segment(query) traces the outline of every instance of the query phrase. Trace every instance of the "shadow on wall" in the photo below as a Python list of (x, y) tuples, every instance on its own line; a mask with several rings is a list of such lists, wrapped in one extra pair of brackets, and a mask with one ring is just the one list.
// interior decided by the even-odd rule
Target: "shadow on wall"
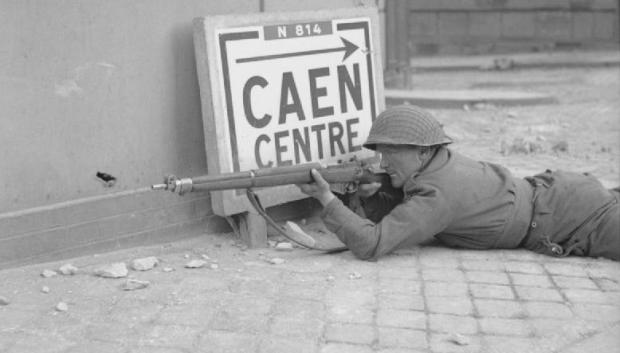
[[(191, 174), (203, 174), (207, 172), (207, 168), (202, 114), (201, 109), (200, 91), (197, 74), (193, 38), (193, 27), (190, 19), (188, 23), (174, 27), (171, 34), (171, 45), (174, 67), (175, 84), (174, 91), (174, 111), (170, 113), (174, 122), (175, 141), (183, 141), (185, 143), (172, 147), (176, 149), (172, 154), (178, 156), (177, 166), (179, 166), (179, 170), (186, 170)], [(200, 158), (200, 163), (196, 164), (196, 152), (191, 150), (200, 145), (202, 158)], [(187, 120), (182, 122), (175, 118), (181, 116), (185, 116)], [(210, 91), (204, 93), (210, 95)]]

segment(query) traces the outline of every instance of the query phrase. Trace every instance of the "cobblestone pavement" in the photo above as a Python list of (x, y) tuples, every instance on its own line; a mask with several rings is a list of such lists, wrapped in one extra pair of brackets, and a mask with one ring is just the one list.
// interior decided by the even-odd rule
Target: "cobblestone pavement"
[[(348, 252), (330, 255), (299, 249), (283, 252), (272, 248), (245, 250), (228, 235), (204, 235), (199, 239), (160, 246), (146, 247), (100, 255), (0, 271), (0, 294), (11, 303), (0, 307), (0, 352), (156, 352), (254, 352), (337, 353), (464, 352), (618, 352), (620, 343), (620, 264), (605, 260), (572, 258), (556, 259), (522, 251), (474, 251), (429, 247), (406, 249), (372, 263), (357, 260)], [(93, 276), (93, 269), (103, 264), (121, 261), (129, 264), (134, 258), (157, 255), (161, 262), (155, 269), (143, 272), (129, 271), (129, 278), (151, 281), (148, 288), (126, 292), (119, 287), (128, 279), (108, 279)], [(67, 262), (80, 268), (74, 276), (40, 277), (44, 269), (56, 269)], [(195, 269), (183, 268), (189, 260), (207, 258), (207, 266)], [(69, 310), (62, 312), (54, 309), (59, 302), (66, 302)], [(272, 258), (283, 258), (283, 263), (271, 264)]]

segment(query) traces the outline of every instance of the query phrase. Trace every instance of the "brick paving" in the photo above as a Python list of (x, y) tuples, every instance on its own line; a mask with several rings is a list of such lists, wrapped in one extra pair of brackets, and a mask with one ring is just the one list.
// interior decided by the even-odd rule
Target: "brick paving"
[[(0, 306), (0, 352), (63, 352), (284, 352), (307, 353), (490, 352), (584, 352), (595, 347), (597, 352), (617, 352), (620, 344), (620, 264), (606, 260), (574, 258), (556, 259), (522, 251), (475, 251), (430, 247), (401, 250), (376, 262), (366, 262), (355, 259), (349, 252), (330, 255), (299, 249), (288, 252), (266, 249), (246, 250), (228, 235), (210, 235), (202, 238), (161, 246), (145, 247), (45, 264), (0, 271), (0, 294), (10, 301), (10, 305)], [(150, 286), (142, 290), (124, 291), (119, 287), (127, 279), (106, 279), (94, 276), (91, 271), (98, 265), (119, 261), (129, 263), (135, 258), (157, 255), (161, 262), (158, 267), (145, 272), (130, 271), (130, 278), (150, 281)], [(43, 269), (55, 269), (69, 262), (81, 269), (77, 275), (44, 278), (39, 275)], [(217, 268), (186, 269), (182, 266), (192, 259), (199, 259), (207, 254), (209, 264), (218, 264)], [(68, 312), (59, 312), (53, 308), (62, 301), (68, 304)], [(284, 264), (274, 265), (267, 261), (275, 257), (285, 258)], [(49, 293), (41, 292), (43, 285), (51, 288)], [(170, 273), (164, 267), (174, 268)]]

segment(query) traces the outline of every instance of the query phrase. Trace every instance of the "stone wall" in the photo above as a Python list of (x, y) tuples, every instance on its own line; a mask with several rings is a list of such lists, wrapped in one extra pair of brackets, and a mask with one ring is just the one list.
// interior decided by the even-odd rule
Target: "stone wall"
[(409, 52), (413, 55), (460, 55), (580, 49), (599, 49), (618, 48), (618, 1), (614, 0), (465, 0), (458, 1), (439, 0), (418, 0), (409, 2), (410, 14), (408, 18)]

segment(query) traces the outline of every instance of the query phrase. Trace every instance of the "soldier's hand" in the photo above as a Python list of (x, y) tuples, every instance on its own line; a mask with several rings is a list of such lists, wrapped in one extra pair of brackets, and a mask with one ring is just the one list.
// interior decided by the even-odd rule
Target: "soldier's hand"
[(335, 195), (331, 192), (329, 183), (327, 183), (321, 175), (316, 169), (312, 169), (311, 172), (314, 182), (309, 184), (301, 184), (297, 185), (300, 190), (304, 193), (315, 198), (325, 207), (329, 202), (335, 198)]
[(367, 184), (359, 184), (358, 186), (357, 193), (359, 196), (363, 198), (367, 198), (375, 194), (381, 187), (381, 183), (375, 182)]

